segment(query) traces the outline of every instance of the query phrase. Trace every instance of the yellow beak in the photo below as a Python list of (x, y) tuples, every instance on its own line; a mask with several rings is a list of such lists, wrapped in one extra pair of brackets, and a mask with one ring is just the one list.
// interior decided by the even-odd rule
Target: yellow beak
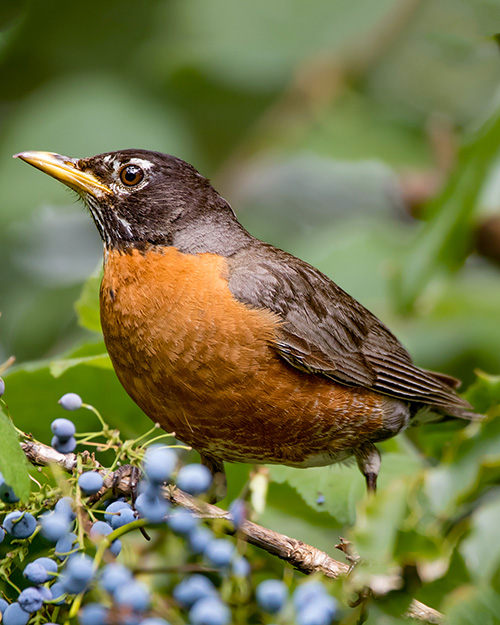
[(20, 158), (29, 164), (60, 181), (78, 192), (84, 192), (95, 196), (103, 193), (108, 194), (112, 193), (111, 189), (98, 180), (93, 174), (87, 171), (82, 171), (77, 168), (78, 159), (71, 158), (54, 153), (38, 151), (31, 152), (22, 152), (14, 155), (13, 158)]

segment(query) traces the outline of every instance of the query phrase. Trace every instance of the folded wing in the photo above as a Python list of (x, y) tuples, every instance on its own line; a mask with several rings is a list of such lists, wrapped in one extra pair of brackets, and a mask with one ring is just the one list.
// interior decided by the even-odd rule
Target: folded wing
[(342, 384), (365, 387), (457, 417), (471, 419), (481, 416), (471, 412), (472, 407), (454, 391), (460, 381), (443, 374), (438, 374), (415, 367), (408, 353), (386, 326), (371, 313), (323, 274), (312, 266), (282, 251), (256, 240), (249, 248), (245, 248), (229, 259), (229, 288), (239, 301), (256, 308), (266, 308), (277, 314), (282, 321), (274, 347), (283, 359), (302, 371), (323, 375)]

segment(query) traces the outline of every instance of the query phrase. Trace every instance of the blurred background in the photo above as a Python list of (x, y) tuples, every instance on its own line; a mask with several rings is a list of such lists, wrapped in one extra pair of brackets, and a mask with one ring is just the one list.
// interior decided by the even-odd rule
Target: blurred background
[[(101, 244), (91, 219), (66, 188), (10, 156), (23, 150), (46, 150), (79, 157), (135, 146), (175, 154), (196, 166), (232, 204), (243, 224), (255, 235), (316, 265), (389, 325), (421, 366), (455, 375), (471, 384), (476, 369), (500, 374), (500, 50), (494, 35), (500, 31), (499, 0), (253, 0), (247, 3), (230, 0), (88, 0), (84, 3), (19, 1), (0, 3), (0, 311), (0, 363), (13, 354), (19, 366), (8, 378), (8, 401), (17, 425), (48, 442), (48, 424), (58, 413), (57, 400), (64, 392), (77, 391), (129, 437), (146, 430), (148, 422), (121, 389), (103, 353), (97, 310), (97, 278), (90, 279), (80, 299), (83, 282), (100, 270)], [(351, 522), (365, 486), (355, 468), (297, 471), (274, 467), (271, 499), (262, 521), (323, 548), (331, 547), (332, 527)], [(386, 443), (381, 486), (395, 476), (414, 474), (421, 459), (401, 437)], [(425, 440), (427, 458), (438, 458), (450, 431), (435, 429)], [(230, 501), (246, 478), (248, 467), (230, 467)], [(77, 415), (79, 431), (95, 426), (89, 415)], [(338, 489), (321, 508), (318, 495)]]

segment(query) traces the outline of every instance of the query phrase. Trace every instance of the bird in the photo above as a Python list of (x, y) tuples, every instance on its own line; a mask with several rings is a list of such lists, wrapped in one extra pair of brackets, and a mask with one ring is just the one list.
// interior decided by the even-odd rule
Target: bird
[(139, 149), (126, 149), (79, 159), (48, 152), (24, 152), (14, 155), (76, 191), (90, 212), (104, 245), (103, 275), (100, 291), (100, 317), (105, 344), (117, 377), (128, 394), (147, 416), (199, 452), (202, 464), (210, 469), (223, 497), (225, 482), (224, 462), (280, 464), (301, 468), (323, 466), (354, 459), (365, 479), (368, 492), (375, 492), (382, 459), (376, 445), (421, 421), (455, 419), (472, 420), (481, 418), (467, 401), (458, 395), (459, 379), (417, 367), (402, 344), (378, 318), (315, 267), (251, 235), (239, 222), (231, 206), (192, 165), (172, 155)]

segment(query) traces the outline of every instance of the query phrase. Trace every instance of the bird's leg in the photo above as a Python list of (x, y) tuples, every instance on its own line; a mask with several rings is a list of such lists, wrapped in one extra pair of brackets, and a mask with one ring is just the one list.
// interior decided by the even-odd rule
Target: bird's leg
[(112, 487), (113, 495), (116, 496), (119, 490), (119, 485), (122, 478), (129, 477), (129, 486), (131, 497), (133, 507), (137, 496), (137, 488), (142, 475), (141, 470), (137, 467), (127, 464), (119, 467), (114, 471), (112, 481)]
[(227, 481), (223, 462), (216, 459), (210, 456), (201, 455), (201, 463), (211, 471), (213, 478), (213, 482), (208, 494), (210, 503), (214, 503), (224, 498), (227, 492)]
[(381, 464), (381, 459), (380, 454), (376, 447), (373, 443), (367, 443), (364, 445), (357, 448), (354, 452), (357, 462), (359, 468), (366, 480), (367, 490), (370, 493), (375, 493), (377, 480)]

